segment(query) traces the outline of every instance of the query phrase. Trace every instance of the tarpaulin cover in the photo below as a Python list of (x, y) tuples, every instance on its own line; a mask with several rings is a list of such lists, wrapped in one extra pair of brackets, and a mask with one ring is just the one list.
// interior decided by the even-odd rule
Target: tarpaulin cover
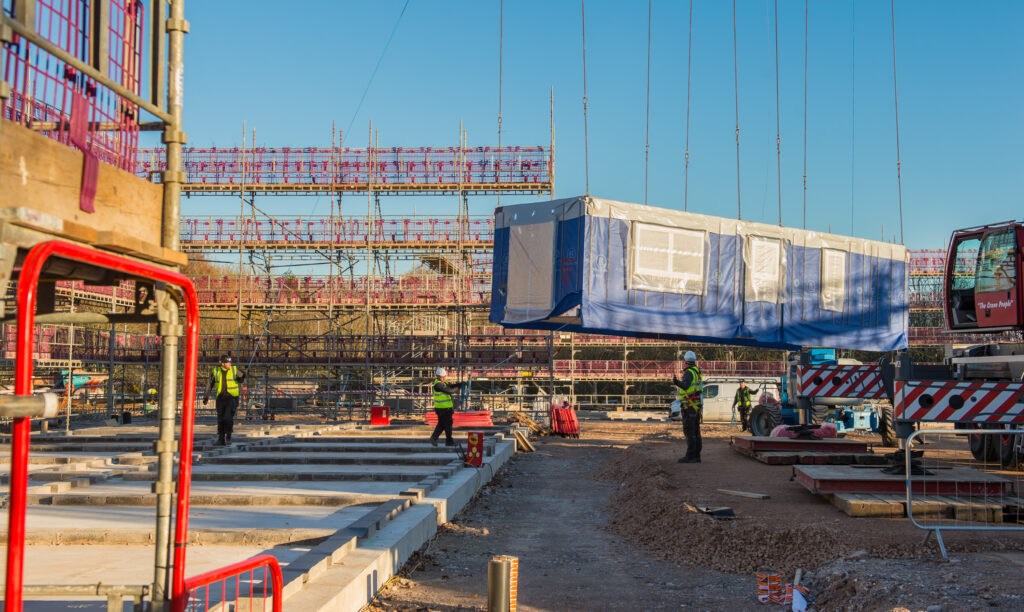
[(586, 197), (499, 207), (495, 214), (495, 250), (490, 321), (510, 327), (582, 332), (791, 349), (816, 346), (877, 351), (905, 349), (908, 337), (907, 252), (901, 245)]

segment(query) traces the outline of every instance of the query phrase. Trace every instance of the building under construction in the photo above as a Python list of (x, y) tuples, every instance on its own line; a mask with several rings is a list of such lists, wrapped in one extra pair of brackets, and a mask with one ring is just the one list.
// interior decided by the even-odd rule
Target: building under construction
[[(473, 402), (490, 409), (546, 407), (545, 395), (570, 394), (582, 408), (664, 407), (681, 353), (691, 347), (676, 342), (557, 332), (510, 330), (489, 323), (494, 217), (470, 215), (470, 197), (492, 195), (550, 197), (555, 179), (553, 142), (542, 145), (490, 147), (420, 147), (234, 148), (183, 148), (183, 194), (192, 197), (237, 195), (240, 215), (183, 217), (180, 226), (180, 249), (190, 256), (189, 274), (195, 286), (203, 315), (199, 362), (209, 367), (227, 353), (250, 372), (244, 403), (252, 417), (297, 413), (326, 418), (365, 418), (371, 405), (388, 405), (399, 414), (416, 417), (427, 409), (428, 388), (435, 366), (444, 365), (473, 381)], [(67, 385), (67, 372), (79, 372), (92, 382), (79, 391), (81, 412), (102, 416), (141, 409), (160, 358), (158, 338), (149, 330), (125, 324), (120, 326), (49, 326), (40, 331), (36, 353), (40, 384)], [(950, 338), (942, 332), (941, 296), (945, 251), (910, 251), (910, 345), (927, 359), (939, 361)], [(785, 368), (781, 351), (700, 347), (705, 371), (714, 376), (779, 376)], [(56, 298), (83, 310), (131, 305), (136, 289), (129, 283), (108, 287), (58, 282)], [(451, 215), (382, 215), (381, 197), (456, 199)], [(330, 196), (331, 214), (303, 216), (268, 215), (274, 197)], [(133, 152), (135, 174), (154, 181), (167, 170), (163, 148)], [(11, 328), (5, 328), (8, 359), (14, 357)], [(957, 334), (957, 344), (977, 340)], [(974, 261), (957, 264), (970, 271)]]

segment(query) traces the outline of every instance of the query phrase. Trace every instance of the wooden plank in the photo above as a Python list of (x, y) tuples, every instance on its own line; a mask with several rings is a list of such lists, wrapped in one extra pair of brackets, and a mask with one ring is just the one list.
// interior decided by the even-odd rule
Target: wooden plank
[(831, 496), (833, 505), (851, 517), (904, 517), (904, 505), (898, 501), (870, 494), (852, 493), (838, 493)]
[[(904, 494), (906, 487), (905, 476), (884, 474), (878, 469), (861, 467), (825, 465), (798, 465), (794, 467), (795, 479), (813, 493), (887, 493)], [(926, 491), (939, 495), (948, 495), (958, 491), (967, 491), (974, 495), (996, 495), (1007, 490), (1011, 483), (1004, 478), (964, 467), (954, 467), (949, 469), (936, 470), (932, 476), (913, 476), (914, 490), (918, 492)]]
[(94, 213), (87, 213), (79, 209), (79, 196), (82, 178), (83, 153), (12, 122), (0, 119), (0, 202), (0, 208), (29, 208), (98, 232), (109, 231), (127, 234), (144, 243), (162, 245), (162, 219), (163, 185), (152, 183), (104, 163), (100, 162)]
[(911, 510), (915, 518), (928, 517), (945, 517), (949, 511), (949, 507), (947, 503), (934, 496), (922, 496), (914, 495), (912, 501)]
[(755, 499), (769, 499), (769, 495), (758, 493), (727, 489), (716, 489), (716, 491), (724, 494)]
[(835, 438), (808, 440), (802, 439), (762, 436), (733, 436), (731, 441), (734, 445), (761, 451), (827, 451), (850, 452), (868, 452), (868, 442)]
[(958, 521), (983, 522), (1001, 522), (1001, 506), (997, 504), (969, 498), (957, 498), (938, 496), (938, 500), (946, 503), (950, 509), (946, 515)]

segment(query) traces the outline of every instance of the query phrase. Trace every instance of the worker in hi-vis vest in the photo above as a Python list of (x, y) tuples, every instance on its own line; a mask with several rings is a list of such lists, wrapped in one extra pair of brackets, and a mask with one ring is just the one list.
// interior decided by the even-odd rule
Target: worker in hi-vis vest
[(745, 431), (749, 429), (749, 425), (748, 418), (752, 403), (751, 398), (752, 392), (750, 388), (746, 386), (746, 381), (741, 379), (733, 401), (733, 409), (738, 409), (741, 420), (741, 430)]
[(217, 444), (222, 446), (230, 443), (233, 429), (233, 424), (239, 401), (240, 384), (244, 379), (245, 375), (237, 370), (232, 364), (231, 356), (225, 355), (220, 358), (220, 365), (211, 372), (209, 383), (204, 396), (204, 404), (209, 402), (210, 394), (215, 391), (217, 422)]
[(448, 373), (444, 367), (437, 367), (436, 376), (432, 386), (433, 396), (433, 407), (438, 419), (437, 424), (430, 438), (431, 445), (437, 446), (437, 441), (443, 430), (446, 438), (445, 446), (456, 446), (452, 434), (455, 403), (455, 398), (459, 390), (465, 383), (448, 383), (446, 380)]
[(684, 433), (687, 444), (687, 448), (685, 456), (679, 459), (679, 463), (700, 463), (702, 443), (700, 428), (702, 417), (702, 406), (703, 394), (702, 375), (696, 364), (696, 354), (692, 351), (687, 351), (684, 356), (686, 367), (681, 381), (673, 375), (673, 383), (678, 389)]

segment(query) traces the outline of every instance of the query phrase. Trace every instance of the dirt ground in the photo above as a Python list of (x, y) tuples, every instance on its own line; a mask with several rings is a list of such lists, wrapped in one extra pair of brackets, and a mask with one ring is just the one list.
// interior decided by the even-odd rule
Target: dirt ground
[[(684, 445), (679, 424), (585, 421), (582, 439), (545, 438), (537, 442), (537, 453), (517, 455), (452, 524), (444, 525), (437, 538), (415, 555), (369, 610), (386, 612), (486, 610), (487, 561), (494, 555), (509, 554), (520, 557), (519, 609), (526, 611), (695, 609), (702, 610), (780, 609), (756, 602), (756, 570), (779, 570), (788, 582), (801, 567), (816, 610), (1024, 610), (1020, 576), (1024, 563), (1024, 534), (946, 533), (950, 561), (943, 561), (934, 543), (922, 544), (923, 533), (904, 519), (851, 518), (791, 480), (791, 466), (767, 466), (732, 451), (727, 444), (737, 427), (705, 424), (702, 464), (678, 464)], [(738, 518), (721, 521), (687, 510), (685, 506), (730, 506)], [(768, 499), (751, 499), (718, 493), (717, 487), (768, 494)]]

